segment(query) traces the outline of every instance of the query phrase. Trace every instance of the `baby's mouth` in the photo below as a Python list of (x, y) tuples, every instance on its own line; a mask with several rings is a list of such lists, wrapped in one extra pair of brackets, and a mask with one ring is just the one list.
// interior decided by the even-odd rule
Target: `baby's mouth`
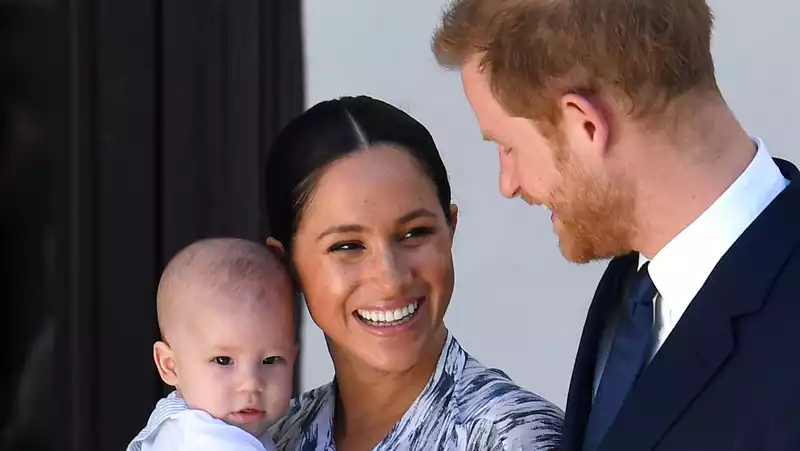
[(261, 420), (265, 416), (266, 412), (263, 410), (255, 408), (246, 408), (232, 413), (231, 415), (236, 422), (244, 424), (249, 423), (255, 422)]

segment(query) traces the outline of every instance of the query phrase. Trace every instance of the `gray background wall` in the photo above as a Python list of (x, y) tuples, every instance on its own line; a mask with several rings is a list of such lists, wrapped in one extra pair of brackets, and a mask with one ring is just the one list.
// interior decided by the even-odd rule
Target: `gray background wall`
[[(466, 349), (485, 364), (501, 368), (522, 385), (564, 407), (572, 364), (586, 310), (605, 264), (570, 265), (560, 257), (548, 215), (519, 201), (508, 201), (500, 197), (497, 186), (498, 165), (495, 147), (483, 142), (455, 72), (445, 72), (436, 65), (429, 50), (429, 41), (446, 1), (439, 0), (304, 0), (303, 24), (305, 41), (307, 105), (342, 95), (366, 94), (379, 97), (406, 110), (429, 127), (443, 154), (461, 213), (455, 248), (456, 290), (445, 321)], [(727, 99), (749, 132), (764, 137), (772, 154), (800, 162), (800, 146), (792, 136), (800, 125), (800, 90), (795, 81), (800, 79), (800, 62), (798, 57), (800, 6), (795, 0), (745, 0), (710, 0), (716, 16), (714, 47), (719, 82)], [(308, 317), (303, 335), (301, 391), (329, 381), (333, 371), (321, 332)]]

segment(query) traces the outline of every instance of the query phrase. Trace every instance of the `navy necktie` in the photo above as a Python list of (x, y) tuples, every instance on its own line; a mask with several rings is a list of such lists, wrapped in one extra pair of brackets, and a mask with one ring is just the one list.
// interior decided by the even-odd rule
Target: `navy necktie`
[(626, 304), (625, 315), (621, 317), (601, 378), (587, 424), (583, 451), (596, 450), (617, 415), (627, 396), (646, 364), (649, 353), (649, 346), (651, 342), (653, 323), (653, 300), (657, 291), (649, 275), (647, 261), (637, 273), (631, 285)]

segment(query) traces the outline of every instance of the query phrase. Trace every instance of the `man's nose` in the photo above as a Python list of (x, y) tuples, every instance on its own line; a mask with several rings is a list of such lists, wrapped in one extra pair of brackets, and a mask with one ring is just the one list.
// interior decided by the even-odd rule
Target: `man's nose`
[(500, 150), (501, 155), (500, 160), (499, 185), (500, 191), (503, 196), (510, 199), (518, 196), (520, 188), (518, 179), (515, 168), (509, 157), (505, 155), (505, 151), (502, 147)]

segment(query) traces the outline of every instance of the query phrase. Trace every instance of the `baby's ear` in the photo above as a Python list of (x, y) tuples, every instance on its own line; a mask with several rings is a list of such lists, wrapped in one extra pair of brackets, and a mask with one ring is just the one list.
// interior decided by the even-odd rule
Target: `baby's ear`
[(283, 259), (285, 256), (285, 249), (282, 243), (276, 239), (272, 237), (268, 237), (266, 240), (266, 246), (275, 253)]
[(178, 385), (178, 378), (174, 355), (173, 351), (168, 344), (162, 341), (157, 341), (153, 347), (153, 357), (160, 376), (166, 384), (174, 387)]

